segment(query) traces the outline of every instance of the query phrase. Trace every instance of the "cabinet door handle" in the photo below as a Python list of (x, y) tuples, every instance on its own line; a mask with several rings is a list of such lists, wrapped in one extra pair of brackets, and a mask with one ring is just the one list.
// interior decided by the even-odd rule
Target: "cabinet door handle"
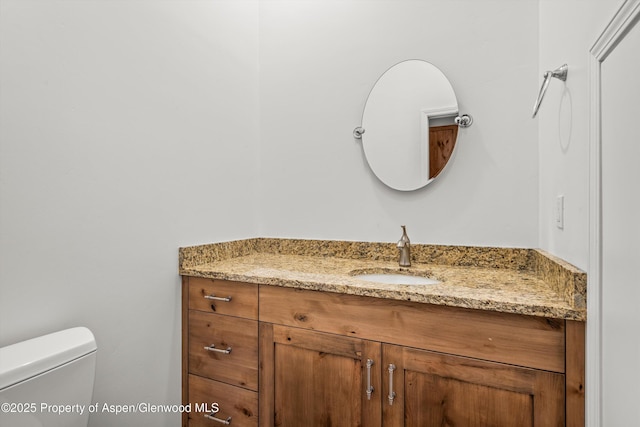
[(214, 416), (215, 412), (212, 411), (211, 414), (204, 414), (204, 417), (211, 420), (221, 423), (225, 425), (230, 425), (231, 423), (231, 416), (229, 416), (226, 420), (224, 419), (218, 418)]
[(393, 364), (389, 364), (388, 366), (389, 380), (389, 393), (388, 397), (389, 405), (393, 405), (394, 400), (397, 393), (393, 391), (393, 373), (396, 369), (396, 366)]
[(225, 354), (230, 354), (232, 350), (233, 349), (229, 346), (225, 349), (221, 349), (215, 348), (215, 345), (213, 344), (209, 345), (211, 346), (207, 346), (203, 348), (208, 351), (217, 352)]
[(371, 401), (371, 397), (374, 390), (374, 388), (371, 384), (371, 368), (374, 363), (375, 362), (371, 359), (367, 359), (366, 365), (367, 373), (367, 386), (366, 391), (367, 399)]
[(206, 299), (220, 301), (229, 302), (233, 299), (232, 298), (231, 296), (223, 297), (218, 297), (213, 294), (209, 294), (211, 295), (205, 295), (204, 298)]

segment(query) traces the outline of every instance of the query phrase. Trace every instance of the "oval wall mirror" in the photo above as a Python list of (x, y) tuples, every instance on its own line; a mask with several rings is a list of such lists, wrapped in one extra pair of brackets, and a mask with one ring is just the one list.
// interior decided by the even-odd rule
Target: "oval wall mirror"
[(354, 135), (362, 138), (363, 149), (368, 163), (377, 178), (390, 187), (397, 190), (408, 191), (419, 189), (433, 181), (443, 169), (453, 153), (459, 126), (470, 125), (470, 116), (463, 116), (462, 123), (458, 113), (458, 104), (453, 88), (444, 74), (434, 64), (421, 60), (405, 60), (391, 67), (376, 81), (366, 101), (362, 121), (362, 127), (355, 130)]

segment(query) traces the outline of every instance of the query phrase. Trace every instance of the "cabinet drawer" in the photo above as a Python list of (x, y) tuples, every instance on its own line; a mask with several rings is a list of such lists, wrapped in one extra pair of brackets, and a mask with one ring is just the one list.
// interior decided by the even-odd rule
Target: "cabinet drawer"
[[(190, 310), (189, 315), (189, 372), (205, 377), (221, 381), (253, 390), (257, 390), (258, 376), (258, 325), (257, 321)], [(225, 353), (229, 348), (231, 352)]]
[(217, 407), (218, 411), (213, 416), (224, 421), (231, 417), (231, 426), (258, 426), (258, 397), (257, 393), (219, 382), (199, 377), (195, 375), (189, 375), (189, 385), (188, 389), (191, 411), (188, 415), (189, 427), (216, 427), (224, 424), (206, 417), (207, 412), (201, 410), (206, 405), (211, 409)]
[[(223, 280), (191, 277), (189, 279), (189, 308), (197, 310), (254, 319), (258, 319), (258, 286), (254, 284), (243, 283)], [(228, 302), (223, 299), (230, 299)]]

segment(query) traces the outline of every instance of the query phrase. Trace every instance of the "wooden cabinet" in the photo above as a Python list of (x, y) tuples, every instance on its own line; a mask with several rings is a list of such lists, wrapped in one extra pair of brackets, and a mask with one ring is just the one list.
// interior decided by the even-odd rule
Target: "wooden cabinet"
[(477, 427), (492, 426), (547, 427), (564, 425), (564, 376), (561, 374), (404, 347), (275, 325), (264, 325), (262, 339), (272, 345), (265, 345), (265, 377), (271, 377), (272, 389), (262, 397), (261, 416), (266, 416), (262, 426), (454, 426)]
[(190, 404), (191, 411), (183, 414), (182, 426), (186, 427), (220, 425), (230, 421), (235, 426), (258, 426), (258, 285), (208, 279), (184, 277), (183, 285), (183, 404)]
[[(231, 407), (232, 425), (289, 426), (458, 426), (475, 427), (490, 426), (575, 427), (584, 426), (584, 323), (357, 296), (192, 278), (185, 280), (186, 337), (183, 345), (185, 402), (205, 401), (221, 403), (220, 417), (225, 418), (224, 407)], [(256, 291), (247, 298), (255, 300), (251, 309), (238, 316), (230, 304), (213, 308), (201, 301), (206, 294), (230, 294), (238, 285), (244, 290), (245, 285)], [(199, 352), (209, 341), (202, 336), (217, 336), (221, 349), (231, 345), (236, 359)], [(220, 425), (199, 414), (185, 416), (184, 425)], [(218, 284), (230, 287), (224, 292), (204, 286)], [(233, 402), (222, 403), (232, 395)]]
[(380, 399), (373, 393), (367, 394), (367, 389), (380, 390), (380, 375), (378, 367), (366, 361), (380, 361), (381, 345), (377, 342), (289, 327), (264, 323), (261, 327), (261, 382), (265, 385), (261, 389), (260, 413), (262, 426), (368, 426), (379, 425), (381, 404)]
[(389, 380), (384, 382), (383, 394), (388, 397), (383, 407), (383, 426), (455, 426), (476, 427), (491, 426), (548, 427), (564, 425), (564, 375), (555, 373), (404, 347), (388, 345), (383, 348), (383, 366)]

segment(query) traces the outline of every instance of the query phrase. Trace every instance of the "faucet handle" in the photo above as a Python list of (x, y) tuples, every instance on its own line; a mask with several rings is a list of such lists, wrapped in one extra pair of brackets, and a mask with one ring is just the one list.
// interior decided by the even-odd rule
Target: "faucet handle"
[[(403, 225), (401, 226), (403, 233), (399, 241), (398, 242), (398, 247), (403, 247), (407, 246), (410, 244), (410, 240), (407, 234), (405, 225)], [(402, 246), (401, 245), (402, 242)]]
[(400, 267), (409, 267), (411, 264), (410, 257), (411, 259), (410, 252), (410, 241), (406, 231), (406, 226), (402, 226), (403, 233), (400, 239), (397, 244), (397, 246), (400, 251), (399, 259), (399, 263)]

